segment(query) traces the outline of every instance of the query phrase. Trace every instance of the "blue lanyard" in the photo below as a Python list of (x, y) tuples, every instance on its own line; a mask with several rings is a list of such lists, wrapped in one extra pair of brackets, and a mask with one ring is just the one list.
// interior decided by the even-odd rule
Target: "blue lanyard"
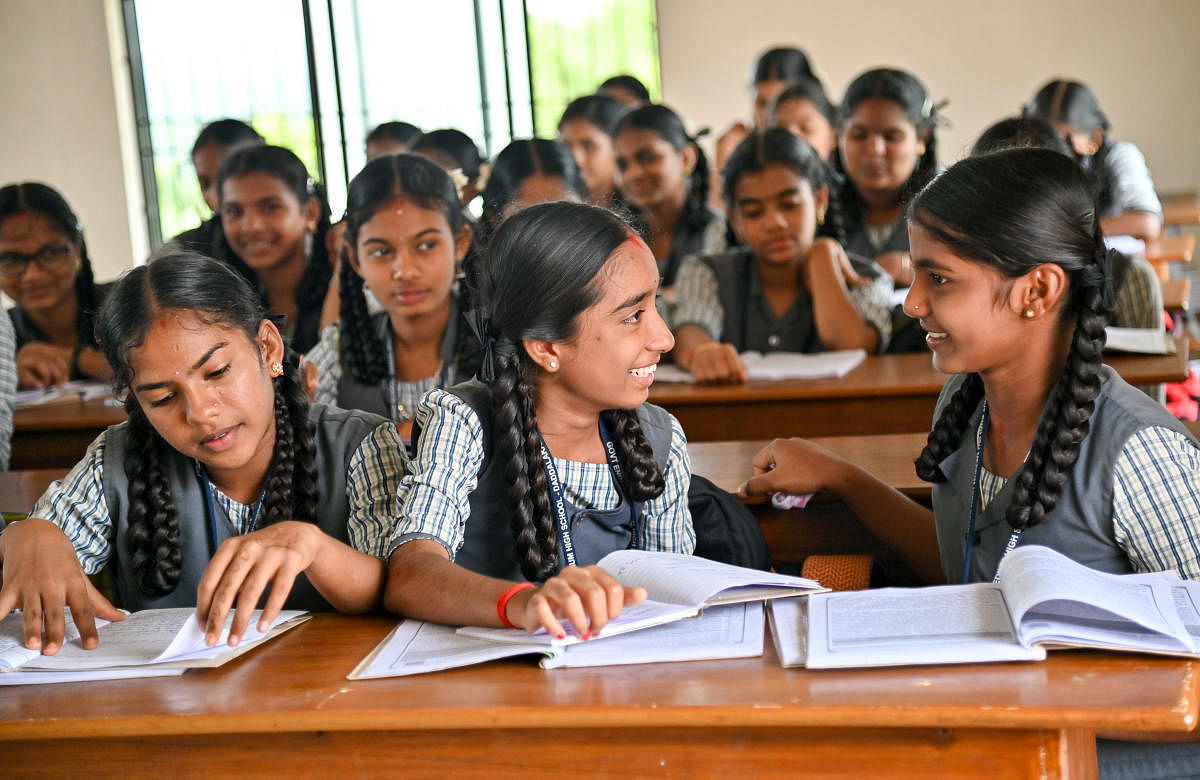
[[(214, 487), (203, 465), (197, 463), (196, 471), (204, 486), (206, 502), (206, 511), (208, 524), (210, 555), (215, 554), (220, 536), (219, 530), (217, 526), (217, 510), (214, 492)], [(265, 488), (260, 494), (254, 507), (250, 525), (250, 530), (256, 530), (258, 517), (265, 497)]]
[[(570, 530), (570, 526), (562, 484), (549, 450), (544, 440), (539, 433), (540, 446), (548, 483), (553, 509), (555, 513), (561, 549), (567, 566), (575, 566), (577, 559)], [(615, 445), (602, 418), (599, 422), (599, 431), (613, 479), (618, 491), (630, 508), (633, 524), (632, 545), (635, 549), (637, 544), (640, 504), (632, 501), (626, 489), (623, 477), (623, 471), (616, 453)]]
[[(972, 500), (968, 527), (964, 539), (965, 551), (962, 581), (965, 584), (969, 582), (970, 568), (973, 552), (976, 520), (981, 501), (982, 487), (981, 483), (983, 455), (986, 442), (989, 416), (986, 398), (983, 403), (983, 411), (977, 436), (977, 460), (972, 489)], [(1020, 544), (1023, 534), (1023, 529), (1014, 529), (1010, 535), (1000, 559), (1001, 563), (1005, 556)], [(994, 583), (999, 581), (999, 562), (993, 579)]]
[[(385, 402), (389, 418), (394, 422), (407, 422), (414, 419), (416, 410), (408, 408), (399, 402), (399, 381), (396, 377), (396, 364), (395, 345), (389, 317), (385, 316), (381, 318), (379, 337), (384, 341), (387, 361), (387, 376), (383, 382), (386, 395)], [(448, 321), (439, 346), (440, 363), (437, 388), (449, 387), (452, 383), (451, 376), (459, 311), (456, 296), (451, 294), (451, 303)]]

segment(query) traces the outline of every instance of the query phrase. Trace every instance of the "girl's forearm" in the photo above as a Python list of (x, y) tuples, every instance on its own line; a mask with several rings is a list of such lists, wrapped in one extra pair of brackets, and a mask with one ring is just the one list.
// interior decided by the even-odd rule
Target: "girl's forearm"
[(496, 602), (514, 583), (474, 573), (450, 561), (447, 551), (440, 543), (431, 540), (417, 539), (398, 547), (388, 562), (387, 582), (384, 604), (385, 608), (407, 617), (454, 625), (501, 626), (496, 610)]

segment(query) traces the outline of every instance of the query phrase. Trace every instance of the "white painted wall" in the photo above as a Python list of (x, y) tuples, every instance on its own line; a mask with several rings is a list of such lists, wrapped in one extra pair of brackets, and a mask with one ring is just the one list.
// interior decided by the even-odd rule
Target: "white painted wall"
[(909, 69), (925, 83), (934, 101), (950, 99), (946, 112), (954, 127), (939, 131), (941, 162), (950, 163), (964, 155), (976, 136), (993, 121), (1016, 112), (1041, 84), (1055, 76), (1073, 77), (1090, 85), (1097, 94), (1117, 136), (1141, 146), (1160, 190), (1200, 187), (1200, 46), (1200, 4), (1194, 0), (902, 0), (658, 0), (660, 44), (664, 100), (685, 115), (693, 128), (709, 126), (718, 134), (735, 118), (750, 118), (747, 84), (751, 64), (761, 51), (776, 45), (796, 45), (805, 50), (822, 75), (835, 103), (854, 76), (869, 68), (886, 65)]

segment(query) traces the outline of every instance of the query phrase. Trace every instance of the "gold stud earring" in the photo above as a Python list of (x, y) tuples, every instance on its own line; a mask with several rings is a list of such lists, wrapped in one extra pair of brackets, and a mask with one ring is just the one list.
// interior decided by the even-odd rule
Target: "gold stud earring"
[(272, 379), (283, 375), (284, 371), (284, 367), (282, 363), (278, 361), (271, 363), (270, 372)]
[(1033, 319), (1036, 315), (1036, 313), (1032, 306), (1026, 306), (1022, 311), (1021, 316), (1025, 319)]
[(919, 143), (917, 146), (918, 157), (923, 156), (926, 152), (926, 145), (923, 143)]
[(549, 369), (553, 371), (553, 370), (557, 370), (558, 366), (558, 365), (557, 361), (552, 360), (550, 361), (549, 362)]
[(822, 210), (817, 213), (816, 218), (817, 224), (823, 226), (825, 222), (825, 212), (826, 211)]

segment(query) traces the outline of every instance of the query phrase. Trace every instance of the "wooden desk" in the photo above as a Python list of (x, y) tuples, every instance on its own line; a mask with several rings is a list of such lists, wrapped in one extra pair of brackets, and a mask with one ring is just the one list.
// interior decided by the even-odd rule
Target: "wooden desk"
[(25, 518), (51, 482), (66, 475), (66, 469), (45, 469), (40, 470), (0, 472), (0, 514), (5, 522)]
[(888, 776), (1095, 776), (1095, 730), (1187, 730), (1196, 723), (1200, 665), (1183, 660), (1103, 653), (1056, 653), (1042, 663), (815, 672), (780, 668), (769, 643), (763, 658), (546, 671), (524, 658), (408, 678), (348, 682), (344, 676), (396, 622), (393, 618), (322, 615), (219, 669), (189, 671), (183, 677), (5, 688), (0, 700), (0, 745), (5, 765), (56, 777), (77, 774), (80, 766), (97, 775), (225, 776), (260, 770), (276, 776), (388, 774), (522, 778), (576, 774), (684, 776), (823, 775)]
[(1172, 201), (1163, 204), (1163, 223), (1164, 227), (1200, 224), (1200, 201), (1193, 199), (1189, 201), (1184, 200)]
[(1170, 263), (1189, 263), (1193, 255), (1197, 238), (1191, 234), (1167, 237), (1162, 237), (1147, 244), (1145, 256), (1147, 261), (1154, 266), (1158, 274), (1160, 281), (1165, 282), (1170, 279)]
[(1173, 315), (1185, 315), (1190, 306), (1191, 278), (1179, 278), (1177, 279), (1169, 279), (1162, 282), (1162, 289), (1164, 309)]
[[(929, 432), (937, 396), (947, 377), (934, 369), (929, 353), (872, 356), (840, 379), (755, 381), (739, 385), (704, 385), (684, 383), (655, 383), (650, 390), (649, 400), (667, 409), (679, 419), (690, 441), (723, 441), (768, 439), (783, 436), (835, 436), (922, 432)], [(1186, 341), (1182, 341), (1176, 354), (1160, 356), (1113, 355), (1106, 360), (1128, 382), (1139, 385), (1182, 380), (1188, 375)]]
[(10, 469), (17, 470), (56, 468), (69, 468), (82, 458), (88, 446), (101, 431), (126, 419), (123, 408), (111, 406), (101, 399), (22, 408), (15, 411)]

